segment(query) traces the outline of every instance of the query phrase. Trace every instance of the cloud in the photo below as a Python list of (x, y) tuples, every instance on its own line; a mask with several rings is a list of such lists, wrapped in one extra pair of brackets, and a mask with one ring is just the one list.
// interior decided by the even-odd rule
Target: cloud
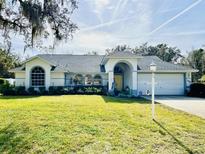
[(190, 10), (201, 2), (203, 1), (201, 0), (197, 0), (197, 1), (193, 3), (186, 8), (182, 11), (180, 12), (176, 15), (163, 23), (149, 33), (149, 35), (152, 35), (153, 34), (162, 28), (176, 19), (182, 15)]
[[(113, 19), (107, 22), (105, 22), (91, 26), (80, 28), (80, 31), (90, 31), (111, 26), (115, 26), (117, 27), (113, 29), (116, 30), (118, 30), (119, 33), (126, 30), (131, 31), (132, 29), (132, 34), (137, 32), (141, 32), (140, 33), (145, 31), (150, 30), (152, 18), (151, 4), (149, 0), (138, 0), (137, 2), (135, 1), (133, 5), (129, 6), (130, 8), (131, 6), (133, 7), (128, 10), (134, 15), (125, 16), (118, 19)], [(124, 7), (127, 4), (127, 0), (123, 3), (122, 1), (120, 5)], [(120, 10), (125, 12), (123, 13), (127, 13), (128, 11), (124, 9), (125, 10)], [(114, 12), (116, 11), (117, 5)], [(120, 0), (118, 3), (119, 4)], [(121, 31), (120, 29), (121, 26)]]
[(92, 31), (94, 32), (81, 32), (76, 35), (73, 40), (68, 42), (69, 43), (62, 43), (62, 44), (58, 46), (58, 52), (60, 51), (66, 53), (80, 54), (84, 54), (89, 51), (96, 51), (100, 54), (104, 54), (105, 53), (105, 49), (113, 47), (117, 41), (117, 38), (113, 35), (109, 33), (105, 32), (98, 32)]
[(105, 26), (110, 26), (114, 24), (128, 20), (136, 17), (136, 15), (128, 17), (125, 18), (119, 19), (118, 19), (103, 23), (92, 26), (86, 27), (81, 29), (80, 31), (89, 31), (94, 30), (100, 28), (107, 27)]
[(109, 6), (110, 2), (110, 0), (85, 0), (89, 3), (90, 7), (96, 15), (102, 24), (103, 21), (102, 14), (102, 13), (105, 9), (106, 8)]
[(174, 7), (176, 8), (163, 9), (158, 11), (157, 13), (166, 13), (179, 10), (181, 8), (179, 7)]
[(204, 35), (205, 34), (205, 30), (201, 30), (197, 31), (193, 31), (183, 32), (172, 33), (168, 33), (160, 34), (162, 36), (184, 36), (197, 35)]
[(123, 1), (124, 0), (118, 0), (118, 2), (113, 12), (111, 19), (111, 21), (115, 19), (119, 10), (121, 5)]

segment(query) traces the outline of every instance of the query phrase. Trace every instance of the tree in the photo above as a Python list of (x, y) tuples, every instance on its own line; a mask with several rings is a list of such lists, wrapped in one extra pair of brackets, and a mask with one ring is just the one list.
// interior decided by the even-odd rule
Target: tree
[(191, 51), (189, 54), (187, 59), (190, 65), (194, 68), (199, 70), (199, 72), (193, 74), (193, 79), (194, 81), (198, 81), (198, 79), (202, 77), (205, 73), (205, 50), (203, 49), (198, 49)]
[[(39, 41), (35, 43), (36, 47), (43, 42), (39, 38), (52, 38), (57, 41), (60, 40), (65, 40), (72, 37), (72, 33), (73, 34), (77, 28), (76, 24), (73, 23), (70, 18), (73, 12), (77, 8), (77, 4), (76, 0), (0, 0), (0, 30), (3, 31), (2, 35), (5, 40), (9, 43), (11, 33), (15, 32), (23, 36), (26, 44), (26, 47), (30, 47), (34, 45), (34, 41), (34, 39)], [(55, 45), (55, 40), (54, 43)]]
[(92, 51), (90, 52), (90, 51), (85, 54), (86, 55), (99, 55), (97, 51)]
[(134, 53), (139, 54), (145, 56), (147, 55), (150, 56), (154, 55), (157, 56), (164, 61), (175, 63), (180, 63), (180, 60), (185, 57), (183, 56), (182, 55), (180, 49), (179, 49), (176, 47), (170, 47), (166, 44), (159, 44), (155, 46), (148, 46), (148, 43), (144, 43), (144, 44), (140, 46), (135, 48), (133, 51)]
[(148, 45), (148, 43), (145, 43), (140, 46), (137, 46), (133, 49), (126, 45), (119, 45), (112, 49), (107, 49), (106, 51), (108, 54), (112, 52), (119, 51), (130, 51), (137, 54), (144, 56), (157, 56), (161, 59), (168, 62), (176, 63), (180, 63), (182, 58), (183, 60), (184, 58), (184, 56), (182, 56), (180, 49), (179, 49), (175, 47), (170, 47), (166, 44), (159, 44), (155, 46)]
[(13, 54), (10, 52), (3, 49), (0, 49), (0, 78), (7, 78), (14, 77), (14, 74), (9, 72), (9, 69), (11, 69), (17, 66), (19, 66), (20, 62), (19, 57), (17, 55)]
[(130, 50), (132, 49), (128, 46), (126, 45), (118, 45), (114, 48), (110, 49), (106, 49), (106, 52), (107, 54), (118, 51), (123, 51), (121, 52), (125, 51)]

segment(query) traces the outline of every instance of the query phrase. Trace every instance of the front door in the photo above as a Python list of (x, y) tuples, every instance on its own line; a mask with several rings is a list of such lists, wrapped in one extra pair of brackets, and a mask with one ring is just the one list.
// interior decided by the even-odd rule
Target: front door
[(115, 83), (115, 87), (118, 91), (122, 91), (123, 87), (123, 76), (119, 74), (120, 75), (117, 74), (115, 75), (114, 76)]

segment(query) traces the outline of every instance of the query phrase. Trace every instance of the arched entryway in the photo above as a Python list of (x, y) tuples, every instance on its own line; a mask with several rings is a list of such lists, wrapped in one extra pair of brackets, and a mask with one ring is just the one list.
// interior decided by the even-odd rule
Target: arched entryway
[(130, 89), (132, 89), (132, 66), (131, 66), (125, 62), (120, 62), (116, 64), (114, 68), (114, 81), (115, 89), (119, 91), (121, 91), (125, 90), (129, 88)]

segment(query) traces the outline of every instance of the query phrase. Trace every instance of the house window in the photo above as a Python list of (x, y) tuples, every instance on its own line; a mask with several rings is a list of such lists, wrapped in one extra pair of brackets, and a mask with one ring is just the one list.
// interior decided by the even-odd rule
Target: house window
[(32, 69), (31, 74), (31, 85), (35, 87), (41, 87), (45, 86), (45, 73), (44, 69), (43, 69), (40, 67), (36, 67)]
[(85, 85), (92, 85), (93, 81), (92, 76), (90, 75), (86, 75), (85, 78)]
[(102, 83), (102, 77), (99, 75), (95, 75), (94, 80), (94, 85), (101, 85)]
[(84, 81), (83, 83), (83, 76), (81, 74), (77, 74), (74, 78), (73, 81), (75, 84), (76, 85), (83, 85)]

